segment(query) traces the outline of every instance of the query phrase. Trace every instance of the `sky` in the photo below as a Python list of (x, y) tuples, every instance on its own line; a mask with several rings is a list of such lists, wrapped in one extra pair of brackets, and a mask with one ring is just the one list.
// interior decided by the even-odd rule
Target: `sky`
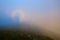
[[(59, 2), (59, 0), (0, 0), (0, 27), (1, 25), (12, 25), (13, 24), (15, 25), (15, 24), (18, 24), (18, 22), (21, 22), (22, 19), (22, 22), (29, 22), (38, 25), (38, 26), (42, 26), (43, 29), (45, 29), (45, 30), (49, 30), (49, 31), (55, 32), (56, 31), (57, 34), (60, 34), (59, 31), (60, 30), (60, 24), (59, 23), (60, 23), (60, 11), (59, 10), (60, 7), (59, 7), (60, 5), (59, 4), (60, 4)], [(16, 15), (18, 15), (19, 14), (19, 16), (16, 17)], [(40, 27), (37, 27), (40, 28)], [(19, 17), (19, 18), (18, 17)], [(18, 18), (18, 19), (17, 18)]]

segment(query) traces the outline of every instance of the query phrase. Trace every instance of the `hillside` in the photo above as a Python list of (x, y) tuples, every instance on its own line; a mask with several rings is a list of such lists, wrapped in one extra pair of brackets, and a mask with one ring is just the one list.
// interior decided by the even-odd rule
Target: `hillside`
[[(35, 30), (35, 29), (32, 29), (31, 28), (28, 30), (28, 29), (24, 29), (23, 26), (20, 25), (20, 26), (18, 26), (16, 25), (16, 26), (11, 26), (11, 27), (9, 26), (9, 27), (8, 26), (5, 28), (4, 27), (0, 27), (0, 40), (54, 40), (51, 38), (43, 35), (41, 34), (38, 34), (38, 31)], [(29, 25), (27, 27), (28, 27)], [(21, 27), (22, 27), (22, 28)], [(23, 28), (23, 29), (22, 29)]]

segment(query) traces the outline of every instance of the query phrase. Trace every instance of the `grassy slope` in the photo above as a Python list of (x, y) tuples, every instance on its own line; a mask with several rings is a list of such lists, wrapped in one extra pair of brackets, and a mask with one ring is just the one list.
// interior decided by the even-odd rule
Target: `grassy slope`
[(21, 31), (22, 30), (18, 31), (20, 30), (15, 31), (7, 30), (0, 30), (0, 40), (54, 40), (50, 38), (42, 35), (40, 35), (33, 33), (30, 32), (29, 34), (29, 32)]

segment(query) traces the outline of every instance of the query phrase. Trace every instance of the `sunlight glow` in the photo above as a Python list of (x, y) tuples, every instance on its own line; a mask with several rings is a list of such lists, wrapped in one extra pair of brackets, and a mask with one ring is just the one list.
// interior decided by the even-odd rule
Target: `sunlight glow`
[(25, 13), (21, 10), (17, 10), (13, 11), (11, 16), (13, 20), (16, 20), (16, 16), (18, 16), (20, 22), (24, 21), (25, 19)]

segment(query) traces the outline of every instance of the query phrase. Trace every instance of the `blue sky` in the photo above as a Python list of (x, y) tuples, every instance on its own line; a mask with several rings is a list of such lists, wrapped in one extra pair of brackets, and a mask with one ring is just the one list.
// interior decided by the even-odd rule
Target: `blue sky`
[[(18, 9), (22, 9), (26, 11), (29, 15), (29, 16), (33, 15), (37, 12), (38, 12), (37, 15), (38, 13), (41, 17), (41, 15), (46, 16), (47, 15), (47, 11), (50, 12), (59, 10), (58, 9), (58, 4), (56, 0), (55, 1), (53, 0), (54, 1), (50, 0), (0, 0), (0, 25), (7, 25), (14, 24), (14, 23), (8, 14), (11, 14), (11, 11)], [(45, 12), (46, 12), (46, 13), (45, 14)]]

